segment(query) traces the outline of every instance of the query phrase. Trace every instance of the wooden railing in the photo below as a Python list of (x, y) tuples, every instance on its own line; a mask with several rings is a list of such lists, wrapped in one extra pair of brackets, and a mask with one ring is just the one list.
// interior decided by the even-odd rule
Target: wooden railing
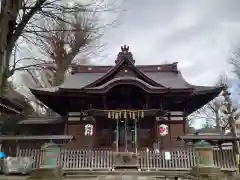
[[(64, 169), (68, 170), (87, 169), (112, 169), (114, 161), (113, 151), (108, 150), (104, 149), (88, 150), (66, 149), (63, 148), (59, 157), (58, 162), (60, 166)], [(171, 156), (171, 160), (166, 160), (164, 155), (164, 151), (156, 152), (152, 150), (148, 151), (139, 151), (139, 160), (140, 168), (144, 170), (164, 170), (168, 169), (177, 170), (190, 170), (196, 163), (196, 153), (194, 148), (178, 148), (170, 151)], [(214, 155), (214, 162), (216, 166), (222, 168), (222, 170), (230, 170), (232, 171), (237, 169), (236, 163), (235, 156), (231, 148), (226, 148), (222, 150), (215, 148), (213, 153)], [(25, 156), (32, 157), (34, 160), (33, 168), (38, 168), (40, 163), (40, 159), (41, 153), (40, 149), (19, 149), (16, 156)]]
[(61, 152), (60, 159), (59, 157), (59, 162), (64, 169), (111, 169), (113, 164), (113, 154), (111, 151), (107, 150), (79, 150), (73, 149), (67, 150), (69, 149), (63, 149)]
[[(157, 153), (153, 151), (145, 152), (147, 151), (140, 151), (140, 164), (142, 169), (177, 169), (181, 170), (181, 169), (185, 170), (189, 169), (189, 170), (194, 166), (196, 165), (196, 152), (194, 148), (189, 148), (187, 149), (181, 148), (178, 149), (170, 151), (171, 156), (171, 160), (165, 160), (165, 156), (164, 151), (159, 151), (161, 152)], [(224, 170), (233, 170), (237, 168), (236, 163), (235, 156), (232, 149), (230, 148), (226, 148), (222, 150), (218, 148), (214, 148), (213, 155), (214, 162), (215, 166), (222, 168)]]

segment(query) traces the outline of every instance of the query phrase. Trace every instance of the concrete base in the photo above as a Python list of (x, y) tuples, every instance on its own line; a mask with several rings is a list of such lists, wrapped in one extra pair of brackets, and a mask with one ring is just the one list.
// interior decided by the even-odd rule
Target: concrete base
[(36, 170), (31, 172), (30, 177), (29, 179), (38, 180), (49, 180), (47, 179), (56, 180), (61, 179), (63, 176), (63, 170), (59, 167), (55, 167), (57, 168), (42, 168), (36, 169)]
[(189, 174), (189, 178), (195, 180), (195, 179), (200, 180), (210, 179), (213, 180), (220, 180), (224, 178), (225, 177), (223, 173), (222, 173), (220, 168), (215, 167), (201, 166), (196, 166), (194, 167), (193, 167)]

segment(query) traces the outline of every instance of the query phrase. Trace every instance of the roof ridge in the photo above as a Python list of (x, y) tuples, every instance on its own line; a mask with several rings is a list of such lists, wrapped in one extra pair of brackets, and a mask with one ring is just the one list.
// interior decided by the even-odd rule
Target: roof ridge
[[(73, 65), (72, 67), (71, 74), (82, 73), (106, 73), (110, 70), (116, 66), (116, 65), (80, 65)], [(134, 65), (135, 67), (144, 72), (160, 72), (158, 71), (165, 72), (179, 72), (179, 71), (177, 66), (178, 62), (173, 62), (175, 63), (168, 64), (150, 65)]]

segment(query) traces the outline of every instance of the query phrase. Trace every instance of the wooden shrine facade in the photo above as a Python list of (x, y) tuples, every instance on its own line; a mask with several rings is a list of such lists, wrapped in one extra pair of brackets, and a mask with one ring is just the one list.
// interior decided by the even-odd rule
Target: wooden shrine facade
[[(177, 137), (187, 134), (186, 123), (186, 117), (191, 113), (210, 101), (221, 92), (222, 87), (213, 87), (195, 86), (190, 84), (185, 81), (177, 67), (177, 63), (158, 65), (136, 65), (128, 46), (123, 46), (117, 57), (114, 66), (92, 66), (74, 65), (72, 68), (72, 74), (66, 78), (62, 85), (53, 88), (31, 89), (32, 93), (42, 102), (57, 113), (61, 115), (63, 120), (58, 122), (33, 125), (41, 129), (45, 129), (50, 126), (56, 128), (50, 128), (57, 134), (71, 135), (75, 137), (75, 141), (68, 142), (67, 146), (73, 148), (109, 148), (115, 151), (136, 151), (142, 148), (156, 149), (176, 147), (184, 143), (180, 141), (176, 141)], [(166, 125), (166, 135), (160, 136), (158, 127), (162, 124)], [(42, 135), (52, 134), (51, 129), (49, 132), (43, 131)], [(38, 132), (39, 136), (42, 133)]]

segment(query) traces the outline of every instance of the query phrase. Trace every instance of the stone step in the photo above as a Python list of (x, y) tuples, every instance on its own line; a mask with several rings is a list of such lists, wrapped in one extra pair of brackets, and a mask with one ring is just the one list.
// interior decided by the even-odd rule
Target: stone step
[(130, 175), (106, 175), (104, 176), (100, 176), (96, 179), (99, 180), (155, 180), (155, 177), (153, 176), (146, 176)]
[(65, 175), (64, 178), (71, 179), (79, 179), (83, 178), (89, 180), (94, 180), (99, 176), (95, 175), (89, 175), (81, 174), (83, 175), (79, 174), (74, 174), (76, 175)]

